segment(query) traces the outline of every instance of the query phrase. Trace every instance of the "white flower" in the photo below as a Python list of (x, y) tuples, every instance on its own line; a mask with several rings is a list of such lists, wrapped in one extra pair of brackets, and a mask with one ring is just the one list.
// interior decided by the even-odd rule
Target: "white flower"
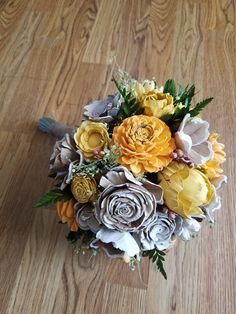
[(185, 154), (189, 156), (196, 165), (200, 165), (204, 163), (213, 157), (213, 152), (212, 148), (211, 143), (207, 141), (209, 134), (209, 123), (197, 117), (193, 118), (190, 117), (190, 114), (187, 114), (182, 121), (178, 130), (174, 135), (177, 148), (180, 148)]
[(213, 223), (214, 223), (214, 212), (220, 209), (221, 207), (221, 198), (218, 194), (218, 192), (222, 189), (223, 185), (227, 183), (227, 178), (225, 175), (221, 175), (221, 176), (211, 181), (212, 185), (213, 183), (214, 189), (215, 191), (214, 196), (210, 204), (204, 206), (204, 210), (209, 221)]
[(191, 239), (191, 237), (199, 232), (201, 227), (199, 222), (196, 219), (192, 218), (187, 218), (185, 219), (179, 216), (177, 216), (176, 219), (176, 228), (175, 233), (181, 240), (186, 241)]
[(99, 240), (105, 243), (112, 243), (113, 247), (122, 251), (129, 256), (132, 257), (139, 254), (140, 249), (137, 243), (133, 237), (129, 232), (121, 232), (113, 230), (108, 229), (104, 227), (97, 232), (96, 237)]

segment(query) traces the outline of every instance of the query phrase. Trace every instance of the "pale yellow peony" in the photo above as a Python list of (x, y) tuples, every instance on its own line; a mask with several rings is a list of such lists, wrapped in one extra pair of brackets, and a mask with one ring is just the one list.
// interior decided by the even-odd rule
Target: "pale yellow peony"
[(190, 168), (184, 163), (173, 162), (158, 175), (159, 183), (162, 188), (164, 192), (164, 202), (169, 209), (176, 213), (185, 218), (201, 214), (203, 214), (201, 207), (208, 204), (212, 201), (214, 194), (214, 189), (209, 180), (202, 172), (194, 168)]
[(108, 147), (109, 139), (109, 135), (105, 124), (96, 122), (89, 121), (87, 120), (88, 121), (83, 121), (78, 129), (74, 135), (74, 138), (77, 148), (79, 148), (83, 154), (86, 160), (87, 159), (93, 159), (94, 157), (94, 153), (97, 151), (101, 152), (100, 151)]
[(141, 105), (144, 109), (144, 114), (150, 116), (156, 116), (154, 117), (160, 118), (164, 116), (169, 114), (173, 114), (175, 110), (173, 97), (168, 93), (163, 93), (163, 89), (161, 88), (156, 87), (153, 81), (145, 81), (143, 85), (137, 82), (134, 84), (133, 88), (135, 96), (137, 99), (141, 104)]

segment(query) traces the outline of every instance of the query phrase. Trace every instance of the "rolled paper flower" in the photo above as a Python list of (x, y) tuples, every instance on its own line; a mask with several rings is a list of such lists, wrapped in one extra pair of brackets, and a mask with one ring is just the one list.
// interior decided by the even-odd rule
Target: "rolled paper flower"
[(97, 233), (101, 228), (101, 226), (96, 218), (94, 214), (94, 207), (90, 203), (84, 204), (77, 203), (74, 205), (74, 209), (76, 213), (76, 220), (78, 225), (80, 229), (85, 230), (85, 231), (88, 230), (92, 231), (93, 233)]
[(212, 148), (214, 153), (212, 158), (202, 165), (200, 168), (208, 177), (211, 180), (218, 178), (223, 173), (223, 169), (221, 168), (221, 164), (226, 161), (225, 155), (226, 155), (224, 151), (224, 144), (218, 142), (217, 140), (219, 136), (218, 134), (211, 134), (208, 139), (208, 141), (212, 144)]
[(201, 207), (206, 205), (210, 203), (214, 196), (214, 189), (208, 178), (200, 171), (194, 168), (190, 168), (183, 163), (179, 163), (173, 161), (168, 167), (158, 174), (158, 178), (160, 181), (160, 185), (164, 192), (164, 202), (169, 209), (183, 217), (187, 218), (193, 216), (200, 215), (204, 215)]
[(197, 117), (191, 118), (189, 113), (187, 114), (182, 121), (178, 130), (175, 134), (175, 140), (177, 148), (183, 149), (184, 154), (188, 155), (191, 159), (196, 165), (201, 165), (207, 161), (212, 158), (213, 154), (212, 145), (208, 140), (209, 134), (209, 123)]
[(192, 218), (187, 218), (185, 219), (179, 216), (176, 216), (176, 228), (175, 233), (181, 240), (186, 241), (190, 240), (192, 236), (196, 235), (200, 230), (201, 226), (199, 222), (196, 219)]
[(155, 248), (159, 250), (164, 250), (168, 249), (171, 245), (172, 236), (176, 227), (175, 220), (169, 217), (167, 213), (158, 212), (155, 219), (150, 224), (146, 226), (146, 228), (141, 231), (140, 236), (140, 240), (142, 244), (144, 250), (151, 250)]
[(121, 105), (120, 95), (117, 92), (116, 94), (110, 95), (106, 98), (104, 100), (100, 100), (94, 101), (84, 107), (85, 110), (83, 114), (83, 118), (84, 120), (88, 119), (92, 121), (107, 123), (108, 123), (114, 120), (118, 113)]
[[(123, 167), (117, 167), (108, 172), (108, 173), (100, 179), (100, 185), (105, 188), (99, 197), (96, 206), (96, 214), (99, 221), (109, 229), (115, 229), (119, 231), (128, 231), (135, 232), (142, 229), (154, 219), (156, 214), (156, 207), (157, 203), (162, 203), (162, 189), (157, 185), (147, 182), (142, 183), (135, 179), (130, 172)], [(155, 189), (155, 194), (149, 191), (148, 189), (153, 190)]]
[(82, 204), (86, 203), (90, 201), (94, 201), (96, 199), (97, 195), (97, 187), (96, 180), (93, 178), (89, 178), (76, 175), (72, 180), (71, 187), (71, 191), (74, 197), (78, 202)]
[(60, 219), (62, 223), (68, 223), (69, 227), (70, 225), (70, 230), (75, 232), (78, 230), (78, 226), (76, 220), (73, 207), (76, 201), (73, 199), (72, 199), (68, 201), (58, 201), (56, 204), (57, 212)]
[(52, 176), (56, 176), (56, 178), (63, 178), (67, 175), (69, 168), (70, 163), (76, 160), (78, 164), (82, 163), (82, 156), (76, 147), (73, 138), (71, 138), (69, 134), (66, 134), (62, 139), (57, 141), (54, 146), (53, 152), (50, 158), (49, 175)]
[(74, 139), (76, 143), (77, 148), (80, 149), (86, 159), (94, 159), (95, 157), (94, 152), (103, 150), (108, 147), (109, 139), (109, 135), (105, 124), (86, 120), (82, 122), (80, 126), (77, 130), (74, 135)]
[(126, 119), (118, 126), (113, 129), (113, 141), (120, 149), (121, 154), (117, 161), (126, 167), (135, 174), (141, 174), (145, 172), (157, 172), (164, 167), (165, 167), (172, 161), (171, 154), (175, 148), (174, 140), (171, 137), (171, 133), (168, 127), (164, 122), (157, 118), (143, 115), (136, 115), (138, 116), (133, 116)]

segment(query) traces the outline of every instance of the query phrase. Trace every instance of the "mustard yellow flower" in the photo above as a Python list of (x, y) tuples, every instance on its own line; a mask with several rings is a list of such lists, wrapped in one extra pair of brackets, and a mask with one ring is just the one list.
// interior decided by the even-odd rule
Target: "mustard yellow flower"
[(158, 175), (159, 183), (162, 188), (164, 192), (164, 201), (167, 207), (181, 216), (186, 218), (203, 213), (200, 207), (209, 204), (213, 198), (214, 194), (214, 189), (206, 175), (205, 175), (200, 171), (194, 168), (190, 168), (184, 163), (173, 162)]
[(77, 148), (79, 148), (83, 154), (86, 160), (87, 159), (93, 159), (94, 157), (94, 152), (96, 151), (100, 151), (108, 147), (109, 139), (109, 137), (107, 129), (105, 124), (86, 120), (82, 122), (82, 123), (74, 135), (74, 138)]
[(73, 195), (78, 202), (82, 204), (90, 201), (94, 201), (96, 199), (97, 187), (96, 180), (93, 178), (89, 178), (81, 176), (75, 176), (72, 180), (71, 186), (71, 190)]
[(121, 155), (118, 159), (118, 162), (130, 170), (135, 174), (141, 174), (145, 172), (158, 172), (163, 167), (165, 167), (172, 161), (171, 154), (175, 148), (175, 144), (168, 126), (164, 122), (157, 118), (143, 115), (138, 115), (127, 118), (122, 123), (122, 124), (114, 128), (113, 133), (113, 143), (119, 147)]

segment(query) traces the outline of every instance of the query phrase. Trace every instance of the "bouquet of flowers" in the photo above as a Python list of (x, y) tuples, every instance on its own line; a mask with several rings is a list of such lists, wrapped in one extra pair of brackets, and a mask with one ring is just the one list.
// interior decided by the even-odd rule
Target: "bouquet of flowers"
[(58, 136), (50, 161), (49, 176), (55, 178), (55, 187), (33, 206), (40, 207), (54, 202), (61, 223), (67, 223), (70, 230), (66, 238), (76, 244), (77, 252), (90, 250), (95, 256), (102, 248), (110, 258), (122, 258), (134, 269), (144, 255), (150, 257), (166, 279), (166, 274), (163, 264), (166, 252), (172, 247), (176, 239), (188, 241), (200, 231), (202, 220), (207, 219), (212, 225), (214, 221), (214, 212), (222, 206), (219, 191), (227, 178), (222, 173), (221, 165), (225, 160), (224, 145), (218, 142), (218, 134), (209, 132), (209, 123), (201, 118), (200, 113), (214, 98), (208, 98), (193, 106), (192, 99), (195, 94), (195, 86), (176, 86), (174, 80), (168, 80), (162, 88), (154, 80), (145, 80), (141, 83), (119, 69), (112, 79), (118, 91), (102, 100), (97, 100), (85, 106), (81, 123), (78, 127), (72, 128), (45, 117), (39, 120), (39, 130)]

